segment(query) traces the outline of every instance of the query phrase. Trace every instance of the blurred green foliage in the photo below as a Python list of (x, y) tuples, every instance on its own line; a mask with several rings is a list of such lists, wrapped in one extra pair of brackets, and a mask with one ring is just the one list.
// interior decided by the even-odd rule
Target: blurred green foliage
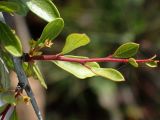
[[(41, 63), (44, 76), (48, 84), (46, 114), (47, 120), (124, 120), (158, 120), (160, 117), (159, 110), (160, 112), (160, 97), (159, 93), (160, 89), (159, 74), (159, 68), (153, 69), (144, 67), (141, 64), (139, 68), (134, 68), (128, 64), (106, 63), (100, 63), (105, 67), (114, 67), (121, 71), (124, 75), (126, 80), (125, 82), (117, 83), (98, 77), (82, 80), (80, 80), (64, 71), (60, 69), (56, 66), (49, 62), (45, 63)], [(47, 53), (56, 53), (60, 52), (64, 44), (66, 36), (71, 33), (86, 33), (91, 39), (91, 44), (76, 50), (71, 54), (92, 57), (105, 57), (112, 53), (120, 44), (131, 41), (140, 43), (140, 51), (137, 56), (139, 58), (143, 58), (150, 57), (157, 53), (159, 59), (160, 37), (159, 38), (160, 25), (160, 16), (159, 12), (160, 8), (160, 1), (158, 0), (150, 1), (152, 0), (84, 0), (86, 1), (78, 0), (54, 0), (53, 2), (56, 4), (65, 22), (65, 26), (62, 34), (57, 39), (52, 50), (50, 51), (43, 50)], [(34, 17), (31, 14), (26, 17), (32, 33), (35, 38), (40, 35), (39, 29), (43, 27), (46, 23)]]

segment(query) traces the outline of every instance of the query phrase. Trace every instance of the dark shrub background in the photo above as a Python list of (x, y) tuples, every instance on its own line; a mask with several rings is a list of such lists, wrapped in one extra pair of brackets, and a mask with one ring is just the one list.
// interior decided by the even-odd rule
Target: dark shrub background
[[(124, 74), (126, 81), (124, 82), (115, 82), (98, 77), (88, 78), (90, 79), (81, 80), (64, 71), (53, 64), (49, 62), (41, 63), (44, 77), (46, 79), (48, 86), (47, 94), (46, 119), (49, 120), (159, 120), (160, 116), (160, 83), (159, 74), (160, 72), (159, 67), (155, 68), (149, 68), (143, 65), (138, 68), (134, 68), (128, 64), (112, 63), (100, 63), (101, 66), (106, 67), (114, 67)], [(130, 41), (135, 42), (140, 44), (140, 50), (135, 58), (149, 58), (156, 54), (159, 59), (160, 39), (160, 0), (84, 0), (54, 0), (54, 2), (58, 8), (65, 22), (65, 26), (63, 31), (55, 40), (53, 48), (49, 50), (44, 50), (44, 53), (53, 54), (60, 52), (63, 47), (67, 35), (71, 33), (85, 33), (90, 37), (91, 41), (89, 45), (79, 48), (70, 54), (93, 57), (104, 57), (113, 53), (116, 48), (122, 44)], [(37, 17), (30, 12), (26, 19), (33, 38), (36, 39), (40, 36), (43, 28), (47, 23)]]

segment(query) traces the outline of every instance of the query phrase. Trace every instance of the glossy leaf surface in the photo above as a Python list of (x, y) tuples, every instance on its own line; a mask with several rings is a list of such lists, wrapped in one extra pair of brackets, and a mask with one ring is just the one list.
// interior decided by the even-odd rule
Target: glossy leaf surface
[[(95, 76), (95, 72), (94, 74), (89, 68), (98, 68), (100, 67), (98, 63), (94, 62), (88, 63), (85, 64), (85, 66), (79, 63), (72, 62), (58, 61), (53, 61), (53, 63), (54, 63), (61, 68), (77, 77), (81, 79), (86, 79), (84, 78)], [(72, 57), (80, 58), (84, 59), (82, 58), (86, 58), (88, 57), (78, 56), (69, 56)]]
[(51, 22), (47, 24), (45, 28), (44, 28), (42, 33), (38, 41), (36, 42), (39, 44), (41, 44), (45, 42), (45, 40), (52, 40), (57, 37), (62, 30), (64, 26), (64, 23), (62, 18), (57, 18), (55, 19)]
[(10, 0), (13, 2), (17, 4), (18, 5), (17, 9), (18, 8), (16, 12), (17, 14), (21, 15), (26, 16), (29, 10), (28, 6), (25, 4), (20, 0)]
[(69, 35), (66, 40), (66, 42), (62, 51), (61, 54), (65, 54), (70, 52), (77, 48), (85, 45), (89, 43), (90, 41), (89, 37), (85, 34), (81, 34), (75, 33), (70, 35)]
[(95, 68), (93, 69), (97, 76), (101, 76), (114, 81), (124, 81), (124, 78), (122, 74), (118, 71), (114, 69), (110, 68)]
[(114, 52), (113, 57), (120, 58), (128, 58), (134, 56), (137, 52), (139, 48), (139, 44), (134, 43), (130, 42), (122, 45)]
[(157, 67), (158, 66), (156, 61), (153, 61), (151, 62), (144, 63), (148, 66), (151, 67)]
[(57, 61), (54, 61), (55, 64), (66, 71), (81, 79), (86, 79), (84, 78), (95, 76), (95, 75), (92, 71), (85, 67), (81, 64), (72, 62)]
[(47, 89), (47, 86), (42, 75), (40, 70), (36, 64), (33, 65), (33, 70), (35, 73), (42, 86)]
[(134, 58), (129, 58), (129, 61), (128, 61), (132, 66), (137, 67), (138, 67), (138, 64)]
[(43, 19), (49, 22), (53, 21), (55, 18), (59, 18), (60, 16), (60, 15), (55, 5), (49, 0), (23, 0), (21, 1), (25, 2), (31, 11)]
[(9, 27), (5, 24), (1, 22), (0, 23), (0, 41), (2, 46), (10, 53), (15, 56), (21, 56), (22, 54), (22, 48), (19, 38), (14, 34), (13, 33)]

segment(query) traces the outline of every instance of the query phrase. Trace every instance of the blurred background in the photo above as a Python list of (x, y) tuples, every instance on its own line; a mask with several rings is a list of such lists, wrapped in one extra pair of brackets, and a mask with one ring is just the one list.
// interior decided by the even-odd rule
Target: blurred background
[[(50, 62), (42, 62), (41, 66), (44, 77), (48, 85), (48, 88), (46, 92), (46, 120), (160, 120), (160, 80), (159, 76), (160, 72), (159, 67), (155, 68), (149, 68), (143, 65), (138, 68), (134, 68), (128, 64), (114, 63), (100, 63), (101, 66), (106, 67), (112, 67), (117, 69), (125, 75), (126, 82), (115, 82), (98, 77), (88, 78), (90, 79), (81, 80), (66, 72), (56, 66)], [(63, 47), (67, 35), (71, 33), (85, 33), (90, 37), (91, 41), (89, 45), (79, 48), (70, 54), (93, 57), (104, 57), (113, 53), (116, 48), (122, 44), (130, 41), (135, 42), (140, 44), (140, 50), (135, 58), (150, 58), (156, 54), (160, 58), (160, 0), (84, 0), (55, 0), (53, 1), (58, 8), (65, 22), (65, 26), (63, 31), (56, 39), (52, 48), (48, 50), (44, 50), (44, 54), (52, 54), (59, 53)], [(33, 39), (38, 39), (44, 27), (47, 23), (30, 12), (26, 17), (26, 21)]]

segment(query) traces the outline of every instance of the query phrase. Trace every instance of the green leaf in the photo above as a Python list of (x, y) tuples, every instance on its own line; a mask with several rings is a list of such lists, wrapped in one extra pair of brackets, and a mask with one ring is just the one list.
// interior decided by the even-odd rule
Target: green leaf
[(10, 120), (19, 120), (16, 112), (16, 109), (14, 109), (11, 115)]
[(43, 19), (49, 22), (53, 21), (55, 18), (59, 18), (60, 16), (59, 12), (55, 5), (49, 0), (20, 0), (24, 2), (25, 2), (31, 11)]
[(23, 66), (23, 70), (24, 70), (27, 77), (29, 77), (33, 76), (33, 71), (32, 64), (34, 63), (23, 62), (22, 65)]
[(35, 73), (42, 86), (47, 89), (47, 86), (42, 75), (40, 70), (36, 64), (33, 64), (33, 70)]
[(92, 68), (92, 69), (96, 74), (97, 76), (101, 76), (114, 81), (124, 81), (124, 78), (122, 74), (118, 71), (114, 69), (110, 68)]
[(28, 8), (24, 3), (23, 5), (23, 2), (19, 0), (13, 0), (11, 1), (0, 1), (0, 11), (12, 13), (15, 12), (18, 14), (23, 15), (25, 16), (27, 13), (29, 9)]
[(1, 57), (5, 63), (8, 68), (8, 69), (13, 70), (14, 70), (14, 66), (11, 56), (10, 58), (10, 54), (8, 52), (0, 51)]
[[(100, 67), (99, 64), (95, 62), (86, 63), (85, 66), (79, 63), (75, 63), (75, 62), (65, 62), (65, 61), (53, 61), (53, 63), (55, 63), (55, 64), (66, 71), (81, 79), (84, 79), (88, 77), (92, 77), (92, 76), (95, 76), (96, 74), (92, 72), (89, 68), (99, 68)], [(87, 57), (83, 57), (83, 56), (70, 56), (70, 57), (74, 57), (74, 58), (82, 58), (82, 59)], [(87, 67), (84, 67), (87, 66)], [(86, 68), (89, 67), (89, 68)], [(69, 56), (68, 56), (69, 57)]]
[(158, 65), (157, 66), (157, 61), (153, 61), (145, 63), (148, 67), (157, 67)]
[(93, 68), (100, 68), (100, 65), (96, 62), (89, 62), (84, 64), (86, 65), (84, 66), (88, 66), (92, 69)]
[(15, 105), (16, 104), (16, 100), (14, 94), (10, 92), (4, 92), (0, 93), (0, 100), (2, 100), (2, 102)]
[(0, 57), (0, 91), (3, 90), (1, 91), (5, 90), (4, 91), (9, 89), (10, 85), (9, 72), (9, 71), (5, 63), (1, 57), (1, 54)]
[(139, 44), (133, 43), (134, 42), (131, 42), (124, 44), (119, 47), (115, 52), (113, 55), (113, 57), (120, 58), (128, 58), (134, 56), (137, 52), (139, 48)]
[(85, 67), (81, 64), (72, 62), (57, 61), (53, 61), (56, 65), (68, 72), (81, 79), (86, 79), (84, 78), (95, 76), (95, 75), (92, 71)]
[(13, 13), (14, 12), (18, 10), (18, 4), (17, 4), (13, 2), (4, 1), (0, 1), (0, 11), (5, 12)]
[(85, 34), (81, 34), (75, 33), (73, 34), (71, 34), (67, 37), (66, 42), (62, 51), (61, 54), (65, 54), (70, 52), (77, 48), (85, 45), (89, 43), (90, 41), (89, 37)]
[(158, 65), (158, 61), (152, 59), (154, 59), (158, 56), (156, 55), (154, 55), (154, 56), (150, 58), (150, 60), (154, 60), (153, 61), (145, 63), (148, 67), (157, 67)]
[(47, 24), (42, 33), (38, 41), (37, 40), (37, 44), (41, 44), (45, 42), (45, 40), (52, 40), (58, 36), (58, 35), (62, 30), (64, 26), (64, 23), (62, 18), (57, 18), (55, 19), (51, 22)]
[(10, 0), (13, 2), (17, 4), (18, 5), (17, 9), (18, 8), (15, 12), (20, 15), (26, 16), (29, 10), (28, 6), (21, 1), (22, 0)]
[(128, 62), (133, 66), (136, 67), (138, 67), (138, 64), (134, 58), (129, 58)]
[[(74, 62), (57, 61), (51, 61), (61, 68), (77, 77), (81, 79), (84, 79), (90, 77), (97, 76), (101, 76), (114, 81), (124, 81), (124, 78), (122, 74), (118, 71), (114, 69), (110, 68), (100, 68), (99, 64), (95, 62), (90, 62), (83, 64), (78, 63)], [(68, 55), (64, 57), (77, 58), (79, 58), (84, 59), (88, 57), (78, 56), (71, 56)]]
[(1, 22), (0, 23), (0, 40), (1, 46), (2, 44), (4, 48), (10, 53), (15, 56), (21, 56), (22, 54), (22, 48), (19, 38), (14, 34), (13, 33), (9, 27), (5, 24)]

